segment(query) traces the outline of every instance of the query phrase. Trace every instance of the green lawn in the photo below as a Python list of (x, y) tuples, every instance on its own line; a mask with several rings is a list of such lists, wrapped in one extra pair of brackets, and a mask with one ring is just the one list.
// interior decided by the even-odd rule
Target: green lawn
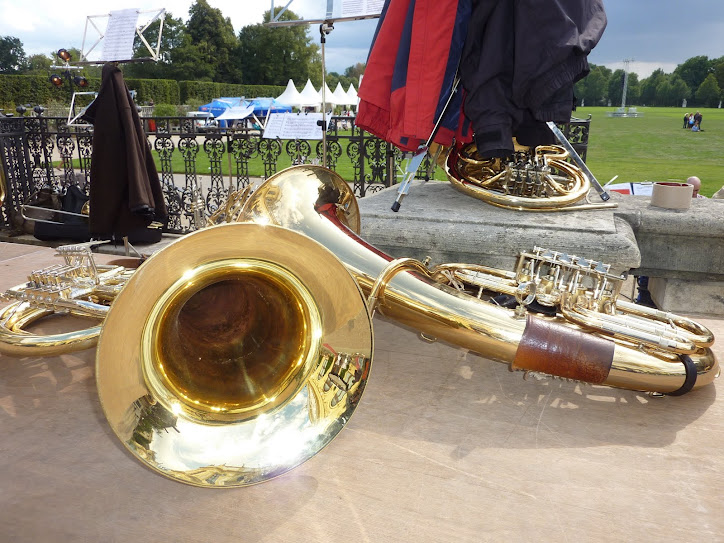
[[(353, 180), (354, 173), (351, 161), (344, 153), (344, 148), (343, 153), (337, 161), (336, 170), (344, 179)], [(196, 173), (200, 175), (206, 175), (210, 174), (211, 170), (209, 158), (202, 148), (200, 149), (195, 160)], [(262, 159), (258, 156), (249, 160), (248, 167), (250, 177), (264, 177), (264, 165)], [(171, 167), (174, 173), (184, 173), (185, 169), (184, 158), (178, 150), (174, 150), (171, 160)], [(291, 160), (284, 150), (283, 150), (278, 159), (276, 165), (276, 171), (280, 171), (291, 166)], [(224, 176), (228, 176), (229, 168), (228, 155), (224, 154), (221, 161), (221, 169)], [(161, 164), (156, 151), (154, 149), (153, 153), (156, 166), (159, 172), (161, 171)], [(236, 163), (232, 156), (231, 168), (234, 175), (236, 175)], [(316, 142), (312, 142), (314, 150), (316, 146)], [(198, 141), (203, 145), (202, 140)]]
[[(610, 118), (605, 113), (615, 111), (613, 107), (584, 107), (577, 110), (574, 115), (581, 118), (592, 115), (587, 158), (587, 164), (602, 185), (618, 174), (617, 182), (663, 181), (685, 181), (689, 176), (696, 175), (702, 180), (701, 194), (710, 196), (724, 185), (724, 109), (701, 109), (703, 131), (698, 133), (682, 129), (684, 112), (688, 111), (681, 108), (657, 108), (637, 107), (644, 116), (635, 118)], [(352, 180), (353, 172), (350, 160), (343, 153), (337, 164), (337, 171), (344, 179)], [(196, 170), (199, 175), (210, 173), (208, 157), (201, 149), (196, 158)], [(249, 172), (252, 177), (264, 176), (264, 169), (260, 157), (250, 160)], [(177, 173), (184, 173), (184, 160), (177, 150), (173, 155), (172, 168)], [(290, 165), (290, 160), (283, 151), (276, 166), (278, 171)], [(225, 155), (221, 162), (224, 175), (228, 175), (228, 161)], [(433, 177), (442, 180), (447, 179), (439, 167)]]
[(637, 107), (638, 112), (643, 113), (643, 117), (631, 118), (610, 118), (605, 113), (616, 108), (585, 107), (579, 109), (573, 114), (581, 119), (592, 114), (587, 160), (588, 166), (602, 185), (618, 174), (617, 182), (662, 181), (685, 181), (689, 176), (696, 175), (702, 180), (701, 194), (710, 196), (724, 185), (724, 109), (701, 108), (703, 131), (698, 133), (682, 129), (684, 112), (694, 113), (697, 109)]

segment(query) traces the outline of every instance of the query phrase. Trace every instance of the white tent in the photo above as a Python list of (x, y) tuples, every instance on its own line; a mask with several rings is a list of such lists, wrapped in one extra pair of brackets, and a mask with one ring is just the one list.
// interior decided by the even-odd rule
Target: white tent
[(309, 78), (304, 88), (301, 92), (299, 98), (298, 106), (310, 107), (314, 107), (319, 106), (321, 102), (321, 98), (320, 94), (314, 87)]
[(333, 93), (337, 104), (344, 105), (351, 105), (349, 99), (340, 82), (339, 81)]
[[(324, 98), (326, 102), (327, 106), (341, 105), (337, 98), (334, 94), (329, 88), (325, 81), (325, 93)], [(322, 97), (320, 92), (320, 103)]]
[(357, 106), (359, 101), (358, 97), (357, 92), (353, 84), (350, 84), (350, 86), (347, 92), (348, 100), (347, 104)]
[(296, 88), (292, 79), (289, 79), (285, 91), (281, 95), (276, 98), (276, 101), (283, 104), (295, 106), (300, 106), (300, 93)]

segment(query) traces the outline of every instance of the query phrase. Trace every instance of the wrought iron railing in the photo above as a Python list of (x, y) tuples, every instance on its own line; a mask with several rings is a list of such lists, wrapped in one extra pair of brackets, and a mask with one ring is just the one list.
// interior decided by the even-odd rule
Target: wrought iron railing
[[(155, 154), (169, 215), (167, 232), (188, 233), (200, 224), (199, 218), (208, 215), (224, 202), (229, 191), (239, 189), (259, 179), (267, 178), (288, 165), (313, 162), (322, 163), (322, 141), (263, 139), (258, 129), (249, 123), (234, 128), (200, 127), (189, 117), (143, 118), (148, 140)], [(92, 147), (92, 127), (68, 126), (65, 118), (49, 117), (0, 117), (0, 158), (7, 187), (6, 202), (0, 210), (0, 226), (11, 227), (11, 218), (34, 193), (44, 187), (50, 187), (62, 193), (66, 187), (75, 184), (87, 192), (89, 188)], [(327, 140), (326, 165), (345, 177), (359, 198), (395, 184), (405, 157), (397, 148), (355, 127), (353, 117), (331, 117)], [(575, 119), (560, 128), (585, 160), (591, 117), (585, 120)], [(419, 168), (425, 177), (435, 176), (435, 165), (428, 160)]]

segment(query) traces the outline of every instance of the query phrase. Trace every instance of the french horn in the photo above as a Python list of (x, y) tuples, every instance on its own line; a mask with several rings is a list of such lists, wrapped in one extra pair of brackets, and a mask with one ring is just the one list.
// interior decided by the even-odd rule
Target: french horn
[[(128, 267), (118, 264), (96, 264), (90, 247), (100, 242), (89, 242), (56, 247), (56, 255), (63, 260), (63, 264), (55, 264), (32, 272), (25, 283), (11, 288), (0, 294), (0, 299), (13, 302), (0, 310), (0, 354), (12, 356), (54, 356), (85, 349), (95, 346), (104, 319), (111, 303), (124, 286), (138, 262), (123, 261)], [(89, 327), (55, 334), (41, 334), (28, 331), (32, 324), (44, 317), (55, 314), (69, 314), (97, 321)]]
[(376, 311), (423, 334), (470, 350), (524, 372), (540, 373), (589, 383), (676, 396), (713, 382), (719, 366), (710, 348), (714, 337), (704, 326), (685, 318), (618, 300), (623, 279), (603, 263), (540, 248), (522, 255), (513, 273), (477, 265), (446, 264), (433, 267), (409, 258), (393, 259), (359, 238), (359, 209), (350, 188), (334, 171), (306, 164), (287, 169), (269, 178), (255, 191), (225, 208), (215, 225), (185, 236), (155, 254), (130, 276), (107, 311), (97, 347), (96, 376), (101, 405), (113, 431), (132, 454), (150, 468), (172, 479), (202, 487), (236, 487), (261, 482), (286, 472), (316, 454), (340, 432), (356, 408), (369, 377), (373, 354), (372, 314)]
[(569, 152), (559, 145), (545, 145), (529, 148), (516, 145), (514, 154), (507, 158), (483, 158), (478, 155), (475, 142), (451, 147), (443, 164), (443, 168), (449, 181), (456, 190), (496, 206), (510, 209), (530, 211), (554, 211), (595, 209), (616, 207), (616, 203), (578, 203), (587, 197), (592, 183), (582, 170), (568, 161)]

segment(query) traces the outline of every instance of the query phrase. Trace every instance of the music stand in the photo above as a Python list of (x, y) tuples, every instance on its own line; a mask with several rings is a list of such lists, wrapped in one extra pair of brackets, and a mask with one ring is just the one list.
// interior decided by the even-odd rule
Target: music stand
[[(165, 13), (165, 8), (146, 10), (136, 8), (113, 11), (107, 14), (87, 16), (86, 22), (78, 65), (104, 64), (109, 62), (120, 63), (155, 61), (159, 60)], [(160, 21), (155, 47), (151, 46), (143, 34), (156, 20)], [(150, 57), (133, 58), (133, 46), (136, 36), (140, 39), (149, 53)], [(71, 119), (76, 96), (84, 94), (93, 94), (92, 93), (74, 93), (69, 114), (69, 125), (82, 126), (86, 125), (74, 124), (82, 115), (86, 108), (78, 115)], [(89, 26), (97, 32), (97, 40), (86, 50)], [(99, 58), (90, 60), (89, 56), (101, 42), (104, 46)], [(123, 236), (126, 257), (130, 255), (131, 248), (138, 253), (130, 243), (127, 236)], [(106, 25), (103, 32), (99, 27), (102, 20), (106, 20)], [(140, 26), (139, 19), (146, 20)]]
[(68, 113), (67, 126), (82, 127), (90, 127), (90, 124), (77, 122), (83, 115), (88, 107), (88, 106), (83, 107), (81, 112), (74, 116), (76, 99), (79, 96), (93, 96), (93, 98), (97, 97), (98, 93), (94, 91), (84, 91), (82, 92), (75, 92), (73, 93)]
[[(160, 57), (160, 49), (166, 8), (147, 10), (131, 9), (112, 11), (108, 14), (87, 16), (81, 51), (81, 58), (78, 64), (101, 64), (107, 62), (135, 62), (151, 60), (158, 61)], [(155, 47), (151, 46), (143, 34), (154, 22), (160, 19), (160, 25)], [(133, 44), (135, 36), (139, 38), (151, 56), (140, 58), (133, 58)], [(98, 34), (96, 41), (86, 50), (86, 41), (90, 25)], [(103, 50), (99, 59), (92, 60), (88, 57), (100, 43), (103, 43)], [(138, 20), (150, 14), (150, 18), (138, 26)], [(102, 20), (107, 20), (104, 32), (99, 27)]]
[(278, 20), (294, 0), (288, 0), (287, 4), (275, 15), (274, 0), (271, 0), (270, 21), (265, 26), (275, 27), (304, 25), (311, 24), (319, 24), (321, 44), (322, 70), (322, 85), (321, 89), (322, 101), (322, 120), (320, 121), (322, 129), (322, 164), (325, 168), (327, 164), (327, 145), (326, 136), (327, 132), (326, 111), (326, 66), (325, 51), (326, 37), (334, 28), (334, 22), (342, 22), (366, 19), (379, 18), (385, 0), (319, 0), (320, 4), (326, 1), (326, 13), (324, 18), (317, 18), (287, 21)]

